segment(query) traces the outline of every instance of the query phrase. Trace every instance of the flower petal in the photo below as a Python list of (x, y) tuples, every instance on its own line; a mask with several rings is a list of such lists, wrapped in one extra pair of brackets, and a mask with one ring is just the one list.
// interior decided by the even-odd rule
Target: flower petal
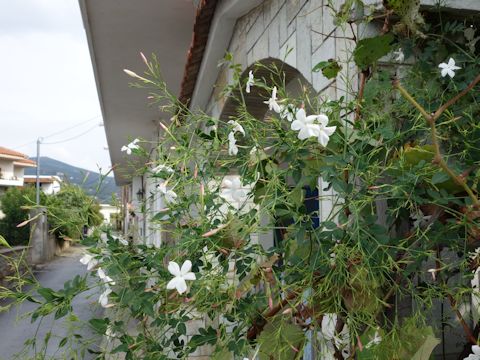
[(477, 355), (480, 355), (480, 346), (476, 345), (473, 345), (472, 348), (472, 352)]
[(182, 282), (185, 282), (182, 277), (178, 276), (177, 276), (173, 278), (167, 283), (167, 288), (168, 290), (177, 289), (178, 285)]
[(302, 129), (304, 127), (304, 123), (299, 120), (294, 120), (291, 124), (291, 129), (295, 131)]
[(304, 109), (302, 108), (301, 108), (297, 111), (296, 116), (296, 120), (294, 121), (298, 121), (304, 123), (306, 122), (306, 113)]
[(328, 116), (327, 116), (323, 114), (319, 114), (321, 115), (317, 115), (317, 120), (322, 126), (326, 127), (328, 124), (329, 120)]
[(168, 270), (170, 273), (171, 274), (175, 276), (180, 276), (181, 274), (180, 266), (174, 261), (170, 261), (168, 265)]
[(187, 290), (187, 285), (184, 279), (182, 278), (176, 278), (179, 280), (176, 283), (176, 289), (177, 291), (180, 295), (186, 292)]
[(326, 131), (320, 131), (320, 134), (318, 136), (318, 140), (320, 144), (324, 147), (326, 147), (329, 141), (329, 136), (324, 132)]
[(322, 130), (329, 136), (333, 135), (333, 134), (336, 130), (336, 126), (333, 126), (329, 127), (324, 127)]
[(195, 273), (191, 272), (189, 272), (183, 275), (183, 279), (188, 280), (196, 280), (196, 276)]
[(190, 272), (191, 268), (192, 268), (192, 264), (190, 260), (186, 260), (182, 265), (180, 272), (182, 276), (189, 272)]

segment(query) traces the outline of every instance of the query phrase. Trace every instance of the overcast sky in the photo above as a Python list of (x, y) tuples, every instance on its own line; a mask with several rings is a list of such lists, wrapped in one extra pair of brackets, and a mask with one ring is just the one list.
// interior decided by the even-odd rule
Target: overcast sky
[[(47, 156), (86, 169), (98, 171), (98, 165), (105, 172), (110, 166), (109, 152), (104, 149), (107, 144), (103, 127), (99, 126), (102, 121), (88, 47), (77, 0), (0, 0), (0, 69), (2, 75), (0, 85), (0, 146), (17, 150), (34, 157), (36, 153), (36, 138), (45, 137), (44, 144), (41, 148), (41, 156)], [(48, 136), (74, 126), (74, 128), (53, 136)], [(45, 143), (62, 142), (57, 144)], [(61, 142), (73, 138), (74, 140)]]

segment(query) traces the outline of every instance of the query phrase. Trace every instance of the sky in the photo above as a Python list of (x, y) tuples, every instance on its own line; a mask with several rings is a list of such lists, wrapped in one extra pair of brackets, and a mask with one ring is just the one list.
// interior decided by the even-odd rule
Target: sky
[(40, 151), (42, 156), (46, 156), (89, 170), (106, 172), (110, 166), (110, 162), (101, 115), (87, 41), (77, 0), (0, 0), (0, 124), (0, 146), (20, 151), (32, 157), (36, 156), (36, 141), (39, 136), (44, 138)]

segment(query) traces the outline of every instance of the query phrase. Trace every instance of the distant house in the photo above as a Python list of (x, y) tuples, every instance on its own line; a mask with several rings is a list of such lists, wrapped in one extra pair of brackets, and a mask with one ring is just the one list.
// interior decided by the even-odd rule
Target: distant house
[(103, 220), (105, 224), (110, 224), (116, 219), (114, 214), (120, 214), (120, 208), (116, 206), (108, 204), (100, 204), (100, 212), (103, 216)]
[[(61, 188), (62, 179), (58, 176), (54, 175), (41, 175), (39, 178), (39, 182), (40, 188), (43, 192), (43, 193), (47, 195), (51, 195), (55, 194), (59, 192)], [(25, 186), (29, 185), (34, 187), (36, 184), (36, 176), (32, 175), (24, 175), (24, 182)]]
[(32, 167), (36, 167), (36, 162), (32, 160), (28, 159), (28, 156), (24, 154), (4, 147), (0, 147), (0, 196), (8, 187), (15, 186), (24, 186), (24, 172), (25, 168)]

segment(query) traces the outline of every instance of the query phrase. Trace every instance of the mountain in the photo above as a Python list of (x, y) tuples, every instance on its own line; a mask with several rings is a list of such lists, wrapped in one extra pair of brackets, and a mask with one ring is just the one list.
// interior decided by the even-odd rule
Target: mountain
[[(60, 161), (47, 157), (40, 157), (40, 175), (58, 175), (66, 181), (70, 183), (78, 185), (84, 189), (87, 194), (95, 196), (100, 180), (100, 175), (99, 173), (76, 167)], [(115, 184), (114, 177), (104, 177), (99, 191), (96, 196), (100, 203), (111, 203), (112, 193), (114, 193), (119, 197), (119, 188)], [(25, 168), (25, 175), (36, 175), (36, 168)], [(36, 157), (31, 157), (31, 159), (36, 161)]]

